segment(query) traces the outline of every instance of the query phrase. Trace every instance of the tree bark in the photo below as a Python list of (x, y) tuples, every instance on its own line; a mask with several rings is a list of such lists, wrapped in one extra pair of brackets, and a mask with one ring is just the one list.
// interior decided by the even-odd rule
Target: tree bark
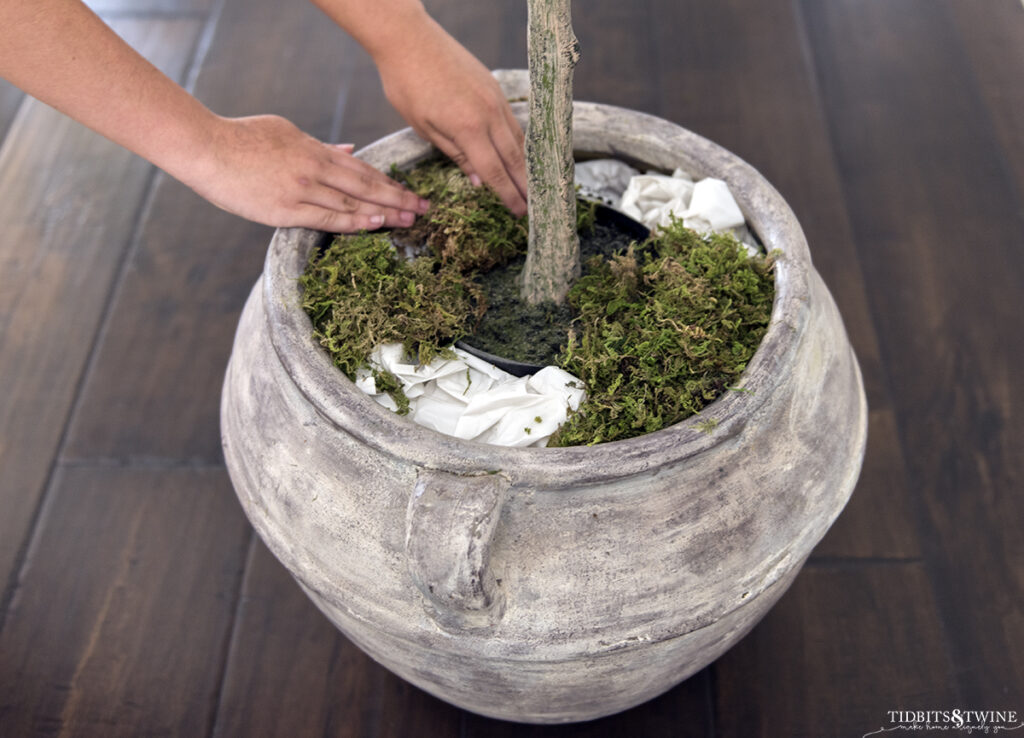
[(569, 288), (580, 272), (579, 242), (576, 233), (576, 209), (572, 129), (572, 90), (573, 70), (579, 58), (579, 46), (571, 26), (570, 0), (529, 0), (528, 51), (530, 82), (530, 115), (527, 131), (529, 246), (523, 274), (522, 297), (531, 304), (547, 301), (562, 303)]

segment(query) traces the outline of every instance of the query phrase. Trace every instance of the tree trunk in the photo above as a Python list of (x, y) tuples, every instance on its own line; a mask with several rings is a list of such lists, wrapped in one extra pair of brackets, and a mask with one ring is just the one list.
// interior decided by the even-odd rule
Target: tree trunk
[(570, 0), (529, 0), (528, 51), (530, 82), (530, 114), (527, 133), (526, 152), (528, 162), (529, 248), (523, 274), (522, 297), (531, 304), (547, 301), (561, 303), (580, 270), (579, 244), (576, 232), (576, 211), (572, 130), (572, 88), (573, 70), (579, 58), (579, 47), (571, 26)]

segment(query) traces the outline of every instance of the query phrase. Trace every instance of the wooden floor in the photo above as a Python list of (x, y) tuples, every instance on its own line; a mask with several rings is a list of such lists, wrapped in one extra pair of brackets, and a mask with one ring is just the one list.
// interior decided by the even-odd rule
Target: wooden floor
[[(890, 710), (1013, 710), (1024, 716), (1024, 98), (1024, 12), (1020, 0), (722, 0), (711, 2), (588, 0), (577, 4), (575, 25), (585, 55), (577, 72), (577, 97), (640, 109), (682, 124), (731, 149), (759, 169), (792, 204), (808, 236), (816, 266), (834, 293), (862, 366), (871, 409), (868, 454), (852, 501), (785, 597), (748, 637), (712, 666), (652, 702), (620, 715), (578, 726), (535, 728), (486, 720), (433, 699), (377, 666), (329, 625), (257, 539), (234, 498), (218, 444), (218, 397), (237, 316), (261, 265), (271, 231), (220, 212), (152, 167), (5, 85), (0, 85), (0, 687), (0, 736), (130, 736), (858, 736), (894, 726)], [(282, 113), (316, 136), (363, 145), (402, 124), (385, 103), (369, 58), (306, 2), (273, 0), (93, 0), (93, 6), (131, 43), (221, 114)], [(431, 1), (427, 7), (490, 67), (525, 65), (525, 1)]]

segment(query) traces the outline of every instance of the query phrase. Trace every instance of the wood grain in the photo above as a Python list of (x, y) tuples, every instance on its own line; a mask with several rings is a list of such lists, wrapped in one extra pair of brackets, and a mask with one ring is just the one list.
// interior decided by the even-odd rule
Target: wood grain
[[(0, 574), (6, 583), (39, 501), (123, 255), (128, 246), (153, 168), (149, 164), (38, 102), (27, 99), (0, 151), (0, 270), (0, 429)], [(134, 46), (174, 78), (183, 74), (200, 28), (195, 21), (121, 21), (113, 27)]]
[(254, 546), (249, 558), (214, 736), (241, 736), (338, 736), (458, 736), (462, 712), (401, 680), (377, 664), (346, 639), (312, 604), (281, 564), (260, 543)]
[(895, 414), (891, 408), (869, 411), (868, 444), (857, 488), (839, 517), (812, 554), (812, 558), (829, 558), (894, 559), (899, 560), (920, 559), (922, 551), (916, 524), (916, 509), (906, 493), (909, 481)]
[(66, 735), (86, 736), (205, 735), (212, 720), (250, 529), (241, 514), (223, 470), (142, 470), (105, 467), (65, 469), (58, 474), (27, 559), (0, 641), (0, 732), (7, 736)]
[(1024, 676), (1017, 655), (1024, 652), (1024, 542), (1015, 529), (1024, 518), (1024, 501), (1018, 493), (1024, 473), (1019, 441), (1024, 435), (1021, 383), (1014, 379), (1024, 359), (1024, 341), (1017, 326), (1024, 307), (1024, 266), (1019, 245), (1024, 242), (1024, 222), (1010, 215), (1023, 206), (1002, 164), (1003, 155), (946, 15), (932, 11), (929, 2), (886, 4), (843, 1), (824, 3), (808, 1), (803, 4), (853, 224), (868, 281), (880, 286), (871, 293), (882, 349), (888, 369), (909, 478), (908, 489), (923, 515), (922, 539), (943, 620), (953, 638), (953, 661), (963, 697), (971, 704), (1000, 704), (1007, 695), (1024, 695)]
[[(706, 135), (752, 162), (787, 198), (804, 226), (817, 267), (835, 295), (864, 370), (871, 409), (868, 453), (858, 490), (791, 590), (749, 637), (707, 670), (647, 705), (592, 724), (543, 728), (501, 723), (461, 712), (397, 680), (335, 632), (263, 547), (251, 539), (221, 472), (216, 412), (221, 375), (241, 301), (260, 269), (270, 232), (217, 211), (166, 177), (143, 209), (152, 168), (0, 83), (0, 274), (0, 574), (23, 561), (0, 606), (11, 605), (0, 633), (0, 735), (33, 735), (650, 736), (863, 735), (885, 724), (888, 709), (1024, 709), (1024, 570), (1020, 390), (1024, 187), (1024, 12), (1018, 0), (767, 0), (763, 3), (588, 0), (575, 8), (583, 56), (576, 73), (578, 96), (651, 111)], [(313, 134), (364, 144), (405, 124), (386, 103), (372, 62), (307, 3), (228, 0), (197, 79), (197, 94), (223, 115), (282, 112)], [(220, 0), (90, 0), (134, 44), (178, 78), (189, 64), (201, 26)], [(428, 9), (489, 66), (525, 67), (525, 1), (426, 0)], [(140, 237), (120, 281), (117, 276), (139, 223)], [(47, 503), (39, 500), (54, 468)]]
[[(129, 260), (92, 371), (84, 387), (80, 409), (71, 426), (65, 456), (71, 459), (156, 457), (212, 463), (221, 459), (218, 416), (220, 389), (239, 312), (260, 271), (272, 230), (220, 211), (171, 178), (161, 177), (141, 226), (138, 247)], [(350, 42), (310, 3), (284, 4), (272, 0), (229, 2), (224, 9), (204, 65), (196, 81), (196, 95), (222, 115), (280, 113), (314, 136), (329, 136)]]
[[(659, 63), (659, 47), (651, 41), (652, 31), (657, 22), (650, 2), (625, 4), (600, 3), (577, 5), (574, 9), (573, 23), (581, 48), (581, 59), (575, 74), (575, 99), (607, 103), (660, 115), (664, 99), (659, 93), (660, 76), (664, 71)], [(645, 70), (639, 75), (636, 70)]]
[(969, 0), (945, 0), (966, 54), (981, 100), (979, 114), (988, 116), (994, 129), (1008, 169), (1012, 172), (1018, 193), (1024, 193), (1024, 85), (1020, 82), (1024, 71), (1024, 4), (1015, 0), (989, 0), (982, 8)]
[[(870, 307), (832, 150), (827, 121), (820, 106), (816, 80), (805, 52), (801, 20), (787, 0), (772, 0), (754, 5), (730, 0), (712, 6), (700, 3), (659, 4), (658, 14), (647, 19), (657, 42), (658, 69), (650, 72), (662, 98), (662, 115), (718, 142), (754, 165), (785, 197), (799, 219), (809, 243), (814, 264), (835, 298), (864, 375), (869, 407), (885, 411), (890, 401)], [(859, 534), (840, 540), (841, 529), (829, 541), (833, 553), (884, 555), (908, 546), (903, 531), (913, 527), (904, 507), (890, 510), (892, 525), (876, 529), (868, 540)], [(883, 487), (862, 484), (854, 493), (856, 507), (878, 510), (890, 507), (890, 493)], [(868, 458), (866, 468), (890, 465), (889, 460)], [(879, 547), (872, 551), (865, 547), (869, 540)]]
[(937, 617), (929, 579), (921, 564), (852, 566), (808, 566), (780, 602), (744, 641), (713, 665), (717, 702), (716, 735), (733, 737), (814, 736), (818, 738), (860, 736), (890, 725), (887, 710), (901, 710), (903, 705), (942, 705), (933, 709), (946, 709), (958, 704), (959, 694), (947, 678), (951, 666), (944, 644), (943, 626)]
[(710, 671), (705, 669), (666, 693), (644, 704), (621, 713), (589, 722), (556, 726), (527, 725), (493, 720), (465, 712), (464, 738), (616, 738), (620, 736), (643, 736), (647, 738), (696, 738), (715, 734), (711, 708), (711, 694)]

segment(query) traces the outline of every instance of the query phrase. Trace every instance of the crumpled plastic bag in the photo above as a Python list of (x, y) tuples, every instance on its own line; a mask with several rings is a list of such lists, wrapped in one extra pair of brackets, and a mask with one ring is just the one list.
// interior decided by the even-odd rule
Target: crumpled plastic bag
[(688, 208), (695, 186), (691, 176), (682, 170), (676, 170), (672, 177), (651, 173), (633, 177), (622, 196), (620, 206), (623, 212), (652, 230), (669, 223), (671, 213), (680, 216)]
[(610, 207), (617, 208), (623, 193), (629, 185), (631, 179), (641, 172), (620, 161), (613, 159), (598, 159), (576, 163), (575, 168), (575, 184), (579, 186), (579, 194), (586, 199), (599, 201)]
[[(460, 349), (454, 349), (455, 359), (438, 358), (426, 365), (416, 364), (407, 357), (400, 342), (379, 345), (371, 354), (370, 364), (373, 369), (388, 371), (399, 380), (410, 403), (409, 417), (415, 422), (436, 431), (459, 438), (506, 446), (545, 446), (550, 437), (567, 418), (569, 412), (577, 410), (586, 396), (581, 380), (557, 367), (549, 366), (530, 376), (518, 378)], [(398, 406), (389, 395), (377, 391), (370, 367), (357, 371), (356, 385), (380, 404), (393, 411)]]
[(682, 220), (685, 226), (701, 232), (732, 232), (752, 255), (761, 251), (753, 244), (755, 240), (747, 228), (743, 214), (724, 181), (716, 178), (706, 178), (695, 182), (690, 173), (678, 168), (671, 176), (650, 172), (643, 174), (623, 162), (612, 159), (601, 159), (576, 164), (576, 182), (582, 195), (590, 199), (597, 199), (631, 217), (653, 231), (669, 224), (673, 215)]
[(623, 194), (620, 205), (623, 212), (653, 230), (669, 224), (673, 215), (682, 220), (686, 227), (703, 232), (725, 232), (745, 225), (745, 219), (725, 181), (715, 178), (707, 178), (694, 182), (688, 173), (677, 169), (671, 177), (658, 174), (649, 174), (633, 177)]

